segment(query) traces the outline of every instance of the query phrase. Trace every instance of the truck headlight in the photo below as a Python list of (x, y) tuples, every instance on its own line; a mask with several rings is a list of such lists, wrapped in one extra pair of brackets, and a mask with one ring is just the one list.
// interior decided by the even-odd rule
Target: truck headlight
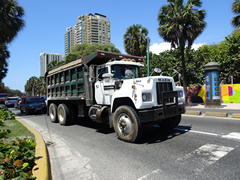
[(150, 101), (152, 101), (152, 98), (151, 93), (144, 93), (143, 92), (142, 97), (143, 102)]
[(178, 91), (178, 97), (183, 97), (183, 91)]

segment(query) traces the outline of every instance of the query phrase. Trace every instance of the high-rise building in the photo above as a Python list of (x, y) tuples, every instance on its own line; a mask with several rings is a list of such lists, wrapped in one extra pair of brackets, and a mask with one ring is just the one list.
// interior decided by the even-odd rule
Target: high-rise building
[[(75, 26), (75, 40), (74, 44), (81, 44), (86, 43), (91, 45), (96, 44), (102, 44), (100, 45), (107, 44), (111, 44), (111, 35), (110, 24), (111, 26), (109, 19), (104, 15), (103, 15), (96, 13), (94, 15), (90, 13), (85, 15), (79, 16), (77, 22)], [(67, 28), (67, 32), (65, 34), (65, 55), (67, 55), (70, 51), (70, 49), (67, 49), (69, 42), (71, 42), (69, 37), (72, 37), (69, 32), (73, 33), (73, 27), (69, 27), (71, 28)]]
[(72, 48), (75, 44), (75, 27), (68, 27), (67, 29), (66, 27), (65, 40), (65, 54), (68, 54), (70, 52), (71, 46)]
[(43, 76), (44, 76), (47, 69), (48, 64), (52, 61), (54, 60), (58, 61), (56, 62), (62, 61), (62, 55), (59, 53), (40, 53), (40, 60), (41, 72), (40, 72), (42, 77)]

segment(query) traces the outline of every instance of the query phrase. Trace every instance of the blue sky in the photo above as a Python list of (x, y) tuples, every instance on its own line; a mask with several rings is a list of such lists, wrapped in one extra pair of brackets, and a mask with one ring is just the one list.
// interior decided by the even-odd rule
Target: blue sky
[[(123, 0), (119, 1), (113, 0), (93, 0), (89, 1), (77, 0), (18, 0), (18, 2), (25, 10), (25, 14), (24, 18), (26, 25), (22, 31), (20, 31), (16, 38), (9, 45), (9, 49), (11, 57), (8, 59), (9, 63), (9, 68), (7, 76), (2, 81), (11, 89), (24, 91), (24, 86), (29, 78), (33, 76), (40, 77), (40, 53), (60, 53), (64, 56), (64, 36), (67, 27), (75, 25), (79, 16), (88, 13), (99, 13), (107, 16), (111, 23), (111, 42), (124, 54), (123, 39), (123, 35), (129, 26), (135, 24), (140, 24), (149, 30), (149, 36), (151, 40), (150, 49), (151, 50), (156, 53), (170, 48), (169, 44), (164, 42), (159, 36), (157, 30), (158, 26), (157, 17), (161, 6), (167, 4), (167, 0)], [(207, 10), (207, 15), (205, 21), (207, 25), (203, 33), (195, 40), (194, 45), (195, 48), (203, 44), (216, 44), (220, 42), (234, 30), (230, 23), (232, 17), (235, 16), (231, 11), (231, 4), (234, 0), (203, 0), (202, 8)]]

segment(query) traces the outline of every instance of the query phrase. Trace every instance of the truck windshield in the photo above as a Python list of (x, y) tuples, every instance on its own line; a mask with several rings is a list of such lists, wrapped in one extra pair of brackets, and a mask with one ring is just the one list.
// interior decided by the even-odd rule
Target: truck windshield
[(111, 68), (111, 73), (114, 74), (113, 78), (118, 79), (125, 79), (138, 78), (142, 77), (141, 71), (139, 66), (129, 65), (112, 65)]

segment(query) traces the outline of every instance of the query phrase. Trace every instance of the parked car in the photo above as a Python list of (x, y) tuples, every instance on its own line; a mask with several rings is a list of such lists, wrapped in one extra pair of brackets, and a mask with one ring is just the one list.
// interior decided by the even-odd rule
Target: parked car
[(19, 102), (19, 104), (23, 104), (22, 103), (25, 98), (35, 97), (39, 97), (37, 96), (24, 96), (24, 98), (23, 96)]
[(43, 98), (46, 103), (47, 97), (47, 96), (41, 96), (42, 100)]
[(31, 113), (41, 112), (46, 113), (47, 109), (45, 101), (42, 98), (38, 97), (26, 97), (26, 99), (25, 97), (20, 105), (20, 112), (22, 113), (26, 113), (26, 115), (30, 114)]
[(20, 98), (16, 97), (10, 97), (6, 98), (5, 102), (5, 106), (9, 107), (10, 106), (14, 106), (14, 103)]
[(14, 109), (15, 108), (19, 109), (19, 103), (21, 99), (20, 97), (19, 99), (15, 101), (14, 105)]

